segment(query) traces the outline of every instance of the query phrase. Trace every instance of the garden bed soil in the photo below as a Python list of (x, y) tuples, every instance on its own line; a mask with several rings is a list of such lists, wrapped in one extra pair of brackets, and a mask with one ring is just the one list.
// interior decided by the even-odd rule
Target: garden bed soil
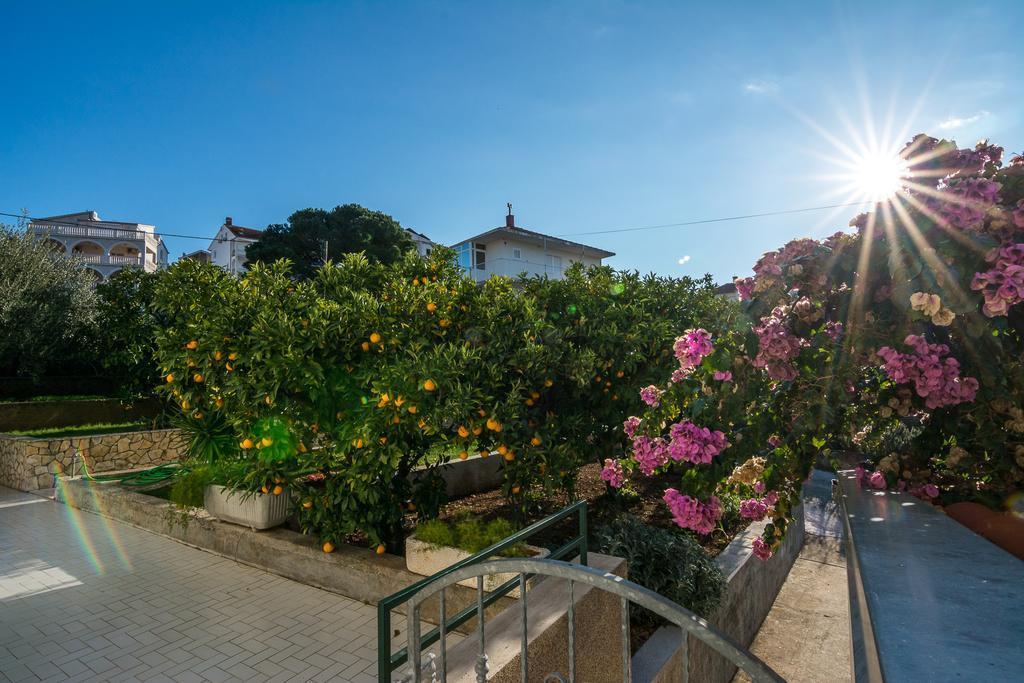
[[(609, 493), (607, 485), (600, 477), (601, 467), (594, 462), (581, 468), (577, 478), (576, 491), (579, 500), (588, 501), (588, 524), (591, 534), (621, 513), (628, 513), (655, 527), (675, 529), (675, 525), (667, 508), (662, 499), (665, 489), (676, 483), (671, 477), (655, 477), (639, 479), (633, 482), (638, 496), (624, 500)], [(500, 517), (512, 520), (521, 528), (538, 521), (572, 503), (565, 495), (531, 500), (525, 517), (521, 517), (518, 510), (510, 504), (501, 490), (492, 490), (453, 500), (443, 506), (439, 515), (441, 519), (451, 521), (463, 515), (470, 515), (484, 522)], [(749, 522), (739, 519), (706, 537), (693, 536), (712, 557), (722, 551)], [(574, 517), (539, 533), (529, 542), (555, 549), (577, 533), (577, 522)], [(415, 526), (415, 515), (407, 515), (407, 523)]]

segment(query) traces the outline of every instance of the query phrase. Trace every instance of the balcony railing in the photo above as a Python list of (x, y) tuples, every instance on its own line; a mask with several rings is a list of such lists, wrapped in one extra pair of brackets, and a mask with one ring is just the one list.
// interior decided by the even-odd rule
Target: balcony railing
[(500, 258), (488, 258), (483, 269), (474, 266), (469, 272), (470, 276), (477, 281), (485, 280), (493, 275), (516, 278), (524, 271), (528, 277), (545, 275), (552, 279), (563, 279), (565, 268), (559, 266), (518, 259)]
[(55, 236), (78, 237), (88, 237), (112, 239), (139, 240), (144, 240), (148, 237), (155, 237), (152, 233), (136, 230), (129, 230), (83, 226), (57, 225), (42, 223), (32, 223), (31, 228), (38, 233), (48, 233)]
[(85, 264), (100, 265), (143, 266), (144, 262), (141, 256), (105, 255), (89, 254), (73, 253), (72, 255), (80, 258)]

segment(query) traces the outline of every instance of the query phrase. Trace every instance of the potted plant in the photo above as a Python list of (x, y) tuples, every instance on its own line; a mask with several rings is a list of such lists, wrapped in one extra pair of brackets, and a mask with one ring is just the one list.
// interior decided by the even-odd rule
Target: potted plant
[[(418, 525), (413, 535), (406, 539), (406, 563), (409, 571), (426, 576), (432, 575), (514, 534), (516, 530), (508, 520), (498, 518), (485, 524), (475, 517), (464, 516), (451, 523), (436, 519), (423, 522)], [(550, 553), (547, 549), (521, 543), (511, 547), (500, 553), (500, 557), (523, 557), (544, 558)], [(515, 577), (514, 572), (484, 576), (484, 590), (491, 591)], [(459, 583), (469, 587), (476, 587), (476, 579), (467, 579)], [(510, 595), (518, 597), (518, 587)]]
[(259, 426), (260, 433), (236, 444), (232, 429), (221, 416), (201, 415), (180, 416), (176, 422), (188, 441), (188, 459), (184, 467), (185, 472), (178, 478), (171, 490), (171, 500), (181, 507), (204, 507), (211, 516), (219, 520), (247, 526), (255, 530), (269, 529), (284, 523), (288, 516), (290, 496), (284, 469), (289, 462), (287, 454), (291, 447), (280, 438), (276, 447), (274, 433), (281, 426), (268, 422)]

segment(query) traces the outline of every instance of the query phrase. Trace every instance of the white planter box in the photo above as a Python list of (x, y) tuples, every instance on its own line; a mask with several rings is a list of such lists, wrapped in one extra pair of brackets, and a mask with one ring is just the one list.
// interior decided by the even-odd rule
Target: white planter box
[[(426, 576), (430, 576), (460, 561), (470, 557), (473, 553), (454, 547), (433, 545), (409, 536), (406, 540), (406, 564), (409, 571)], [(490, 592), (517, 576), (514, 572), (489, 575), (484, 577), (484, 590)], [(525, 545), (525, 557), (544, 558), (550, 553), (548, 549)], [(459, 581), (460, 585), (476, 588), (476, 578)], [(518, 598), (520, 593), (517, 586), (507, 595)], [(528, 583), (532, 588), (533, 579)]]
[(209, 514), (219, 520), (237, 524), (260, 530), (272, 528), (284, 523), (288, 515), (289, 499), (288, 489), (278, 495), (257, 493), (253, 495), (231, 490), (221, 486), (212, 485), (206, 488), (204, 494), (204, 506)]

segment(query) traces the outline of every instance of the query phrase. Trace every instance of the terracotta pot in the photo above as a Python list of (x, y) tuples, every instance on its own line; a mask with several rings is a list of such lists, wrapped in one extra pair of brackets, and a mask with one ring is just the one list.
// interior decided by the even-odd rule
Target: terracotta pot
[(972, 502), (961, 502), (950, 505), (945, 508), (947, 514), (958, 522), (1017, 557), (1024, 560), (1024, 519), (1011, 513), (1003, 513)]

